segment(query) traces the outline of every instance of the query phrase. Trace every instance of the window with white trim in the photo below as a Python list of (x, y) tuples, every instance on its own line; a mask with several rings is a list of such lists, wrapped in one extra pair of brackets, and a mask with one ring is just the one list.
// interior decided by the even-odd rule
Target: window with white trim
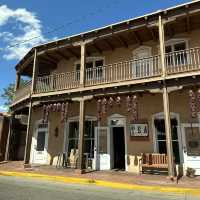
[(166, 65), (169, 66), (173, 66), (184, 65), (188, 63), (188, 61), (187, 54), (185, 50), (187, 49), (187, 45), (186, 41), (180, 40), (181, 41), (173, 42), (166, 44), (165, 48), (166, 58)]
[[(94, 158), (94, 128), (96, 124), (96, 121), (90, 120), (86, 120), (85, 123), (84, 141), (84, 154), (87, 154), (88, 158)], [(77, 150), (78, 149), (79, 133), (79, 122), (77, 121), (71, 121), (70, 123), (69, 121), (69, 125), (68, 148), (68, 156), (69, 156), (71, 151), (73, 150)]]
[[(102, 79), (101, 78), (103, 77), (103, 73), (104, 59), (102, 58), (95, 57), (93, 58), (88, 58), (86, 61), (86, 65), (85, 74), (86, 80)], [(76, 63), (75, 66), (75, 68), (76, 72), (79, 72), (80, 70), (80, 63)], [(76, 79), (76, 80), (80, 80), (80, 73), (79, 73), (75, 73), (77, 74)]]

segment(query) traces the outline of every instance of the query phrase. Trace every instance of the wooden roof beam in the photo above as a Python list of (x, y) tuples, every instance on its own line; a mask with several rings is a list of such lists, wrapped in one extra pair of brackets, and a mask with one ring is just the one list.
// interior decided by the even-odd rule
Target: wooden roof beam
[(109, 47), (113, 52), (115, 48), (114, 47), (111, 43), (109, 43), (111, 42), (106, 39), (104, 39), (104, 40), (107, 45), (108, 47), (109, 45)]
[(118, 35), (117, 34), (115, 38), (120, 41), (121, 44), (126, 48), (128, 48), (128, 43), (124, 40), (122, 36)]
[(139, 45), (142, 45), (142, 41), (136, 31), (132, 31), (134, 32), (130, 32)]
[(69, 60), (69, 57), (65, 55), (61, 52), (58, 50), (55, 52), (61, 57), (67, 60)]
[(191, 29), (191, 21), (190, 23), (191, 19), (190, 21), (190, 16), (187, 10), (186, 21), (186, 29), (187, 33), (190, 33)]
[(59, 60), (54, 57), (50, 55), (48, 55), (50, 54), (46, 52), (44, 55), (52, 62), (57, 63), (58, 61)]
[(96, 49), (99, 54), (102, 54), (102, 51), (97, 44), (93, 43), (94, 48)]
[(75, 57), (78, 58), (81, 56), (79, 55), (74, 51), (71, 49), (69, 48), (67, 49), (70, 54)]
[(47, 63), (51, 64), (54, 63), (52, 64), (57, 65), (57, 63), (56, 62), (42, 57), (40, 61), (39, 62), (39, 63), (43, 61), (47, 62)]

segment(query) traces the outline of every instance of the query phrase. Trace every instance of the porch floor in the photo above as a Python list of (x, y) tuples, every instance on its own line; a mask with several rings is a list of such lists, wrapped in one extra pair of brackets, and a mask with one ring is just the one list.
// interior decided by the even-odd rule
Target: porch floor
[(31, 169), (24, 169), (23, 162), (24, 161), (11, 161), (6, 163), (4, 162), (0, 163), (0, 171), (14, 171), (21, 172), (38, 173), (47, 175), (60, 176), (72, 177), (85, 178), (93, 180), (101, 180), (113, 182), (126, 183), (130, 184), (147, 185), (154, 186), (152, 185), (165, 186), (181, 187), (190, 188), (200, 188), (200, 177), (190, 178), (186, 177), (182, 177), (178, 182), (178, 185), (176, 181), (172, 182), (171, 180), (167, 179), (167, 176), (161, 175), (155, 175), (147, 174), (137, 175), (129, 172), (121, 171), (116, 171), (112, 170), (108, 171), (94, 171), (81, 174), (76, 173), (74, 169), (71, 169), (57, 168), (54, 166), (34, 166), (33, 165)]

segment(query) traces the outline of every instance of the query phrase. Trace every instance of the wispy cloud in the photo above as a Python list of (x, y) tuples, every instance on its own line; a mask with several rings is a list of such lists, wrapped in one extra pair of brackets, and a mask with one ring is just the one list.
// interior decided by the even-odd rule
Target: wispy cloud
[[(7, 5), (0, 6), (0, 41), (2, 41), (1, 45), (5, 45), (4, 47), (2, 46), (1, 47), (3, 50), (3, 58), (7, 60), (19, 59), (23, 57), (27, 52), (30, 48), (39, 43), (45, 42), (47, 40), (42, 33), (42, 26), (41, 22), (37, 17), (35, 13), (29, 11), (24, 8), (19, 8), (15, 10), (7, 7)], [(23, 41), (25, 41), (31, 38), (34, 38), (35, 36), (39, 36), (38, 37), (23, 44), (10, 48), (4, 48), (7, 46), (12, 46)], [(8, 25), (12, 25), (11, 27)]]
[(4, 105), (0, 105), (0, 112), (7, 112), (8, 111), (8, 107)]

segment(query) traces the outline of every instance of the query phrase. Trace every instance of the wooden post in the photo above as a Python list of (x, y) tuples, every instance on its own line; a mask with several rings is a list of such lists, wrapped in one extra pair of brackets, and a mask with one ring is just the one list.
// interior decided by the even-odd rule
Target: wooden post
[(19, 88), (21, 76), (19, 72), (17, 72), (16, 75), (16, 80), (15, 87), (15, 91)]
[(159, 34), (160, 48), (161, 64), (162, 68), (163, 84), (163, 104), (164, 110), (165, 126), (166, 140), (166, 144), (168, 160), (168, 174), (170, 177), (174, 177), (175, 173), (174, 172), (174, 166), (173, 151), (171, 131), (171, 122), (170, 113), (169, 100), (169, 96), (168, 92), (165, 77), (166, 79), (166, 73), (165, 54), (165, 47), (164, 30), (164, 26), (161, 14), (159, 17)]
[(31, 95), (34, 93), (36, 85), (36, 81), (38, 69), (37, 64), (37, 50), (35, 47), (34, 56), (33, 68), (32, 77), (32, 82), (31, 91)]
[(29, 108), (29, 112), (27, 126), (26, 142), (25, 146), (24, 161), (24, 165), (25, 169), (27, 167), (29, 167), (30, 154), (30, 150), (32, 139), (31, 137), (33, 136), (30, 134), (31, 130), (31, 126), (32, 110), (32, 102), (30, 99)]
[(37, 50), (35, 47), (34, 56), (33, 68), (32, 77), (32, 81), (30, 97), (29, 110), (27, 126), (26, 143), (25, 147), (24, 162), (24, 167), (30, 167), (29, 163), (30, 157), (31, 144), (32, 140), (31, 127), (32, 111), (32, 97), (31, 97), (35, 90), (36, 83), (37, 71), (38, 71), (37, 66)]
[(13, 124), (14, 115), (12, 113), (9, 120), (9, 130), (7, 138), (6, 149), (4, 160), (7, 161), (9, 160), (9, 156), (10, 146), (10, 139), (12, 134)]
[(83, 99), (81, 100), (80, 101), (80, 105), (79, 122), (79, 139), (78, 154), (79, 154), (78, 161), (78, 171), (81, 173), (83, 173), (84, 167), (84, 157), (83, 159), (84, 155), (84, 132), (85, 126), (84, 128), (85, 122), (85, 100)]
[(165, 61), (165, 45), (164, 32), (164, 28), (163, 21), (161, 15), (159, 17), (159, 35), (160, 51), (160, 57), (161, 61), (162, 73), (163, 78), (165, 78), (166, 74)]
[(81, 43), (81, 58), (80, 73), (80, 86), (83, 87), (84, 87), (85, 79), (85, 69), (86, 55), (86, 45), (85, 43)]

